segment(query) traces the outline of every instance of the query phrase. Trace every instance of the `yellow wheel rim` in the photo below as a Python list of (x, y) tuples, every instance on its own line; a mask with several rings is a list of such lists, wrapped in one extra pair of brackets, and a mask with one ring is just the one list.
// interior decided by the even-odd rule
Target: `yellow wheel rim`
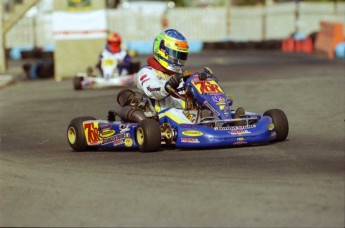
[(77, 136), (76, 131), (74, 127), (69, 127), (68, 132), (68, 139), (71, 145), (72, 143), (72, 145), (75, 144)]
[(137, 135), (137, 141), (139, 145), (143, 145), (144, 141), (144, 133), (142, 128), (137, 128), (136, 137)]

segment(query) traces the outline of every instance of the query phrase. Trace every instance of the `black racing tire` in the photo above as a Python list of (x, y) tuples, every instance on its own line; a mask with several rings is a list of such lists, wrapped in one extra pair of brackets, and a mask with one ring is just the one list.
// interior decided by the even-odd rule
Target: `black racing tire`
[(89, 146), (87, 143), (83, 127), (83, 122), (89, 120), (96, 120), (94, 117), (86, 116), (82, 117), (79, 117), (72, 119), (69, 125), (68, 124), (67, 135), (67, 139), (69, 143), (73, 150), (78, 152), (85, 151), (89, 151), (96, 150), (99, 148), (96, 146)]
[(160, 127), (157, 121), (153, 119), (143, 119), (138, 125), (136, 131), (136, 141), (138, 146), (138, 150), (141, 152), (154, 152), (159, 150), (161, 146), (161, 132)]
[(75, 91), (76, 90), (82, 90), (82, 83), (81, 83), (83, 79), (82, 77), (75, 76), (73, 79), (73, 83)]
[(278, 142), (283, 141), (287, 138), (289, 131), (289, 127), (288, 120), (285, 114), (282, 110), (278, 109), (270, 109), (272, 110), (268, 110), (262, 115), (271, 117), (276, 131), (277, 137), (276, 139), (272, 140), (272, 142)]

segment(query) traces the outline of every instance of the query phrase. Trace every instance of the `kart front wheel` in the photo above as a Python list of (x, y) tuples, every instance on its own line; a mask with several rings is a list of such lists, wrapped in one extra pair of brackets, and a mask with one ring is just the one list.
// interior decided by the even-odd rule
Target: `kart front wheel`
[(89, 117), (85, 116), (87, 117), (82, 117), (74, 118), (70, 123), (68, 126), (67, 133), (67, 137), (69, 144), (72, 148), (75, 151), (79, 151), (77, 152), (84, 151), (88, 151), (97, 149), (97, 147), (93, 146), (89, 146), (86, 141), (86, 139), (83, 126), (83, 122), (89, 120), (95, 120), (95, 118), (93, 117)]
[(142, 152), (154, 152), (159, 150), (161, 146), (161, 131), (159, 125), (157, 121), (153, 119), (143, 119), (138, 125), (136, 131), (136, 139), (138, 146), (139, 151)]
[(271, 117), (274, 125), (274, 129), (275, 129), (277, 135), (276, 139), (272, 140), (274, 142), (278, 142), (283, 141), (287, 138), (289, 130), (289, 127), (288, 120), (285, 114), (282, 110), (278, 109), (272, 109), (267, 111), (262, 115)]

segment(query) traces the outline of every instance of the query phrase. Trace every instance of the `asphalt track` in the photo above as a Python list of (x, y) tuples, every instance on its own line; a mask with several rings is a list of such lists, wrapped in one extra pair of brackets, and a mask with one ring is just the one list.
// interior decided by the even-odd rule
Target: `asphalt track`
[(85, 115), (106, 118), (107, 111), (114, 108), (118, 89), (75, 92), (70, 81), (57, 82), (50, 80), (27, 81), (23, 80), (0, 90), (0, 226), (37, 226), (144, 227), (344, 227), (344, 170), (345, 64), (344, 60), (331, 61), (320, 55), (286, 54), (278, 52), (237, 51), (209, 52), (190, 55), (187, 69), (198, 69), (204, 66), (210, 66), (225, 88), (235, 96), (234, 108), (242, 105), (246, 110), (261, 113), (272, 108), (281, 108), (289, 118), (290, 132), (287, 141), (263, 146), (205, 150), (182, 150), (164, 149), (155, 153), (123, 152), (92, 152), (80, 153), (72, 152), (66, 140), (66, 128), (72, 118)]

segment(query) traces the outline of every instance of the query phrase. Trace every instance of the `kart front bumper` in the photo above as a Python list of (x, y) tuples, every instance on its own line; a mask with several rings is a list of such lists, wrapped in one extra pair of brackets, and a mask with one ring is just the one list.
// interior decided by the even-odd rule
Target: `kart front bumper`
[(267, 116), (263, 116), (256, 124), (243, 126), (215, 127), (210, 127), (198, 125), (190, 124), (183, 124), (178, 126), (177, 130), (176, 147), (179, 148), (199, 148), (222, 147), (226, 147), (255, 144), (268, 143), (276, 138), (276, 134), (273, 123), (271, 118)]

